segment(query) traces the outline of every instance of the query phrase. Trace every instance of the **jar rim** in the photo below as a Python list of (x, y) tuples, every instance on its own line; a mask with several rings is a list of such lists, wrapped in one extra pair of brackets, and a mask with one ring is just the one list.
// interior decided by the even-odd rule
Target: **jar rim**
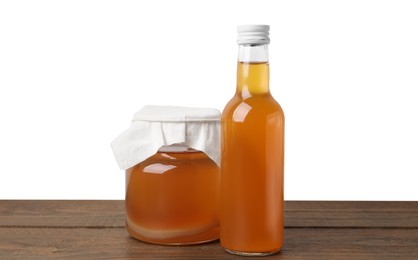
[(183, 143), (175, 143), (177, 144), (165, 145), (159, 148), (158, 152), (177, 153), (191, 153), (200, 152), (200, 151), (189, 147)]

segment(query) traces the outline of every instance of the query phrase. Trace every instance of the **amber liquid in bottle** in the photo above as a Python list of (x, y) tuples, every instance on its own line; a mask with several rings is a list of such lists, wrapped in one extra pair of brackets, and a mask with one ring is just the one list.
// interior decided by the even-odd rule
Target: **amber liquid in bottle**
[(143, 241), (158, 244), (170, 244), (175, 245), (203, 243), (219, 238), (219, 167), (200, 150), (181, 152), (160, 152), (126, 171), (126, 200), (127, 226), (128, 232), (134, 237)]
[(250, 57), (249, 61), (239, 61), (237, 73), (237, 89), (235, 95), (226, 106), (222, 115), (222, 155), (221, 178), (221, 244), (225, 250), (233, 254), (246, 255), (268, 255), (279, 251), (283, 243), (283, 175), (284, 153), (284, 115), (280, 106), (271, 95), (269, 89), (269, 71), (268, 54), (265, 54), (267, 61), (251, 61), (252, 48), (258, 48), (257, 53), (263, 47), (267, 53), (267, 45), (263, 46), (240, 46), (240, 51), (249, 54), (243, 56)]

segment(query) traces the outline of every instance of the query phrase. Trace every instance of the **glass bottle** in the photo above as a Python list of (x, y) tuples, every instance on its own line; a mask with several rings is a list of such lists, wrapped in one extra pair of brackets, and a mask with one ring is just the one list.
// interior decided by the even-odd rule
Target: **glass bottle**
[(175, 245), (197, 244), (219, 239), (219, 221), (218, 217), (219, 207), (219, 166), (204, 153), (181, 144), (162, 146), (156, 154), (126, 171), (126, 223), (129, 234), (135, 238), (149, 243)]
[(271, 95), (269, 89), (269, 62), (268, 58), (269, 26), (264, 25), (238, 26), (238, 38), (239, 50), (236, 93), (226, 106), (222, 114), (222, 152), (221, 175), (221, 231), (220, 238), (222, 247), (229, 253), (241, 255), (267, 255), (276, 253), (282, 248), (283, 240), (284, 200), (283, 196), (284, 166), (284, 115), (280, 106)]

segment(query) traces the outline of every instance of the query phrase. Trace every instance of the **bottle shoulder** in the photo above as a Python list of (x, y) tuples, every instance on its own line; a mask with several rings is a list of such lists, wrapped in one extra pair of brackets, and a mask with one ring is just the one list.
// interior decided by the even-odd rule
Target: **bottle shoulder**
[(236, 117), (241, 114), (251, 114), (258, 117), (261, 116), (267, 116), (275, 113), (279, 117), (284, 118), (283, 110), (280, 105), (273, 97), (270, 93), (260, 95), (255, 95), (245, 99), (238, 95), (235, 95), (227, 104), (224, 109), (221, 117), (225, 120), (229, 118)]

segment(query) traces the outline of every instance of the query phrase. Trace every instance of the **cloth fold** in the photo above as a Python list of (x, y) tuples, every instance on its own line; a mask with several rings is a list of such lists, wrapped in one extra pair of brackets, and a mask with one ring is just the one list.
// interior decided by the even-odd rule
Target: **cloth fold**
[(210, 108), (199, 108), (168, 106), (145, 106), (139, 111), (135, 113), (130, 127), (119, 135), (111, 144), (112, 150), (120, 168), (125, 170), (138, 164), (156, 153), (162, 146), (182, 143), (191, 148), (202, 151), (210, 158), (220, 166), (220, 157), (221, 135), (220, 131), (221, 121), (221, 115), (218, 109)]

